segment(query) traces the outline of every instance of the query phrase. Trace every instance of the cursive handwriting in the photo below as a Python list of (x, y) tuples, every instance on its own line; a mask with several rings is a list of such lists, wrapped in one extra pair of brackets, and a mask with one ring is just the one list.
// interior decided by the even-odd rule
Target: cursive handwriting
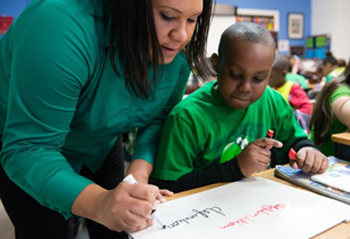
[(255, 214), (251, 215), (246, 215), (246, 216), (239, 219), (231, 222), (226, 225), (218, 227), (221, 229), (226, 229), (226, 228), (234, 226), (238, 224), (242, 225), (247, 224), (251, 223), (249, 222), (254, 222), (254, 220), (253, 219), (259, 216), (264, 215), (269, 215), (273, 212), (282, 209), (286, 208), (286, 205), (282, 204), (278, 204), (274, 206), (270, 205), (268, 205), (262, 206), (262, 209), (258, 210)]
[(176, 227), (183, 223), (190, 224), (190, 221), (201, 216), (205, 218), (209, 218), (209, 214), (212, 212), (225, 216), (225, 215), (219, 207), (215, 206), (214, 207), (203, 209), (205, 210), (200, 211), (196, 209), (192, 209), (192, 211), (195, 213), (189, 216), (175, 221), (167, 225), (166, 226), (171, 229)]

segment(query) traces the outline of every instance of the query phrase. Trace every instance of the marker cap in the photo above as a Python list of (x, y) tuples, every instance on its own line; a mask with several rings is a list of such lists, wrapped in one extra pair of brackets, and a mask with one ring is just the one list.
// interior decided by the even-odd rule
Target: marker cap
[(270, 138), (272, 138), (274, 134), (274, 131), (272, 130), (268, 130), (267, 135), (266, 136)]
[(292, 148), (291, 148), (288, 155), (290, 159), (291, 160), (295, 161), (296, 159), (296, 154), (297, 154), (295, 150)]

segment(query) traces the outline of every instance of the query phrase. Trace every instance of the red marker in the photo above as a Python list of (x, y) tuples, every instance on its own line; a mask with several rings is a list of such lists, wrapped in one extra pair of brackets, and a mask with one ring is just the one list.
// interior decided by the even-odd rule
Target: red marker
[[(268, 130), (267, 135), (266, 133), (266, 138), (273, 138), (274, 132), (273, 130)], [(263, 147), (268, 150), (269, 150), (273, 147), (270, 145)]]
[(292, 148), (291, 147), (288, 155), (290, 159), (290, 160), (295, 161), (296, 161), (296, 154), (297, 154), (295, 150)]

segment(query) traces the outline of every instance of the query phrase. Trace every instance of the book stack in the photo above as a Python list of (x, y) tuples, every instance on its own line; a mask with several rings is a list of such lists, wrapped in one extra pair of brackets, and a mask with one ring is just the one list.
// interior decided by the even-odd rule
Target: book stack
[(350, 204), (350, 162), (342, 160), (332, 156), (329, 157), (329, 166), (326, 172), (322, 174), (314, 174), (310, 173), (306, 174), (300, 169), (295, 170), (289, 166), (285, 166), (277, 165), (274, 172), (275, 176), (307, 189), (328, 197), (341, 201), (345, 203)]

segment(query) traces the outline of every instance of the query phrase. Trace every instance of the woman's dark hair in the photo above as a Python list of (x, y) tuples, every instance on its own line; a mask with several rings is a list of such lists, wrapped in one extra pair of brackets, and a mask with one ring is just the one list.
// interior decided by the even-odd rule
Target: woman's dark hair
[(350, 64), (348, 64), (343, 73), (338, 77), (334, 79), (328, 83), (322, 88), (321, 92), (317, 95), (316, 102), (310, 122), (309, 129), (314, 131), (315, 144), (318, 146), (327, 141), (327, 133), (329, 132), (335, 118), (336, 118), (330, 104), (329, 100), (333, 93), (337, 88), (343, 84), (346, 84), (350, 86)]
[[(153, 11), (152, 0), (110, 0), (111, 14), (111, 20), (110, 49), (111, 49), (110, 60), (114, 71), (119, 75), (123, 73), (126, 79), (125, 83), (128, 89), (135, 94), (144, 98), (148, 98), (149, 94), (152, 93), (151, 81), (156, 82), (156, 78), (159, 73), (159, 65), (162, 61), (163, 57), (159, 44), (155, 28)], [(211, 19), (212, 5), (212, 0), (203, 0), (203, 11), (199, 18), (190, 43), (185, 47), (184, 52), (191, 67), (196, 69), (196, 73), (200, 76), (204, 78), (209, 75), (207, 64), (205, 60), (206, 56), (206, 43)], [(151, 80), (149, 76), (149, 68), (151, 61), (153, 65), (154, 74)], [(118, 69), (115, 63), (115, 56), (117, 55), (121, 64), (121, 69)], [(152, 49), (152, 59), (150, 59), (150, 49)]]

